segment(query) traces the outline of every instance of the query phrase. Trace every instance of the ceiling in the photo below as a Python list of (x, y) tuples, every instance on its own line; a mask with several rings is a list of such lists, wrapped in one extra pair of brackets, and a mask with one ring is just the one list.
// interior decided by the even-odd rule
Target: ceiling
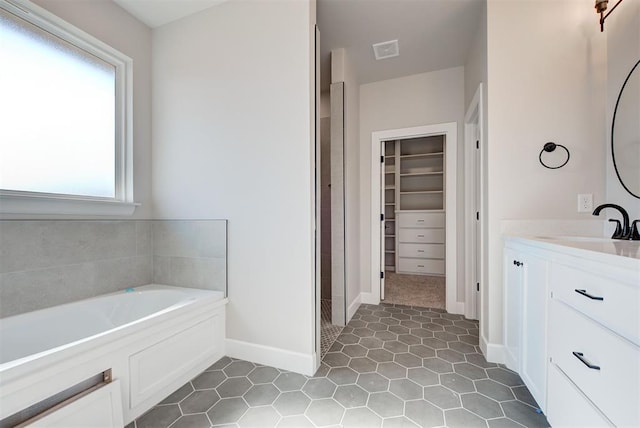
[[(317, 20), (321, 35), (321, 78), (322, 90), (328, 90), (330, 82), (330, 53), (332, 49), (345, 48), (348, 56), (353, 63), (360, 84), (464, 65), (473, 37), (477, 30), (484, 0), (317, 0)], [(119, 5), (150, 27), (155, 28), (229, 0), (113, 0)], [(392, 58), (376, 61), (371, 44), (398, 39), (400, 55)]]
[[(358, 80), (361, 84), (464, 65), (474, 36), (478, 28), (484, 0), (317, 0), (317, 21), (321, 36), (321, 81), (323, 90), (328, 90), (330, 82), (330, 53), (332, 49), (345, 48), (348, 56), (354, 64)], [(376, 61), (371, 44), (398, 39), (400, 56)]]
[(155, 28), (184, 17), (222, 3), (228, 0), (113, 0), (120, 6), (151, 28)]

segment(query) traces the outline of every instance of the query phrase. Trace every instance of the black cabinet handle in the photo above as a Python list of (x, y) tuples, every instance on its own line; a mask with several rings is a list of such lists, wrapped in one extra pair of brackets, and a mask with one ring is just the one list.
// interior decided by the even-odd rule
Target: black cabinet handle
[(595, 296), (594, 296), (590, 294), (584, 289), (575, 289), (574, 291), (579, 294), (589, 298), (590, 299), (594, 300), (603, 301), (604, 299), (603, 297)]
[(577, 358), (590, 369), (596, 370), (600, 370), (600, 366), (597, 366), (590, 363), (584, 358), (584, 354), (583, 353), (574, 351), (575, 352), (572, 352), (575, 357)]
[(524, 265), (524, 263), (514, 260), (513, 263), (515, 265), (518, 267)]

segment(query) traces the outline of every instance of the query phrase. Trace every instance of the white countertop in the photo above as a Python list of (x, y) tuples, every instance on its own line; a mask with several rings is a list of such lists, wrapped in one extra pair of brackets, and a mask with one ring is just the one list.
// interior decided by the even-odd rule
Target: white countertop
[(640, 272), (640, 241), (630, 241), (591, 237), (555, 236), (523, 236), (509, 235), (504, 239), (518, 241), (530, 245), (541, 248), (563, 253), (577, 257), (599, 261), (612, 263), (616, 265), (636, 269)]

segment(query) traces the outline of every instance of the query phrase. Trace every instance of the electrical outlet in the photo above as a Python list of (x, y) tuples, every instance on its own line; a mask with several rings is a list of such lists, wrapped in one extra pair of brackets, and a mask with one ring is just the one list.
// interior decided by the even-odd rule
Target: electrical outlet
[(578, 212), (592, 212), (593, 208), (593, 195), (591, 194), (578, 194)]

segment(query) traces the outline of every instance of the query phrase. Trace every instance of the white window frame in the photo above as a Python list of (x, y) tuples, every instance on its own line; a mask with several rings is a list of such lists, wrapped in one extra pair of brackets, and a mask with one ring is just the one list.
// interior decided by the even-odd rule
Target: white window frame
[(116, 91), (115, 142), (116, 158), (115, 175), (115, 198), (106, 198), (35, 192), (12, 191), (0, 189), (0, 213), (13, 214), (96, 215), (132, 215), (136, 207), (140, 205), (134, 202), (133, 187), (133, 155), (132, 112), (133, 62), (130, 58), (99, 40), (40, 7), (26, 0), (0, 0), (0, 8), (25, 20), (75, 46), (115, 66)]

